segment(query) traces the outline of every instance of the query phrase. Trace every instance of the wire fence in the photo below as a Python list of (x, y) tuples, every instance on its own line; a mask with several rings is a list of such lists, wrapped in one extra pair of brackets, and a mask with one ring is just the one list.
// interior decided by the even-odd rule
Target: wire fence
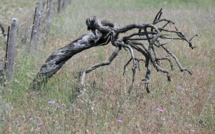
[(19, 53), (23, 53), (21, 52), (26, 50), (30, 52), (35, 50), (33, 49), (37, 48), (37, 46), (38, 42), (42, 42), (45, 38), (50, 28), (51, 21), (51, 17), (55, 14), (58, 14), (65, 10), (67, 5), (71, 4), (71, 0), (42, 0), (44, 1), (39, 1), (36, 5), (19, 14), (16, 14), (14, 18), (11, 20), (0, 20), (0, 30), (3, 28), (5, 32), (1, 31), (0, 32), (0, 47), (1, 45), (0, 52), (0, 82), (3, 74), (8, 82), (9, 81), (13, 80), (13, 71), (15, 55), (15, 48)]

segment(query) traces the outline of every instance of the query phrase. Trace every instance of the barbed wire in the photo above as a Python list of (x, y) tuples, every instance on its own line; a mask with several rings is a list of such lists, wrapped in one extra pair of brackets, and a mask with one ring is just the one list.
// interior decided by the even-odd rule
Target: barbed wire
[(31, 20), (32, 20), (32, 19), (34, 15), (32, 15), (28, 18), (22, 23), (18, 25), (18, 29)]
[(12, 21), (8, 19), (9, 20), (5, 20), (1, 19), (0, 21), (3, 25), (10, 26), (10, 23), (8, 23)]
[(27, 9), (26, 10), (21, 12), (21, 13), (15, 15), (16, 17), (14, 18), (18, 18), (27, 14), (31, 12), (29, 11), (31, 11), (37, 7), (37, 5), (35, 5)]

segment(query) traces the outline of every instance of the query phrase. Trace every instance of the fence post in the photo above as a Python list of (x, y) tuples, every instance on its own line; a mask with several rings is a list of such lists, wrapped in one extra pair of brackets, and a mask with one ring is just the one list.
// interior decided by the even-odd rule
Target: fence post
[(10, 32), (9, 30), (10, 34), (8, 45), (7, 57), (6, 64), (6, 77), (7, 81), (12, 81), (13, 79), (13, 69), (14, 65), (15, 53), (15, 47), (17, 35), (17, 23), (18, 23), (17, 19), (13, 18), (11, 23)]
[(52, 0), (48, 0), (48, 9), (47, 16), (48, 28), (50, 27), (51, 22), (51, 18), (52, 4)]
[(58, 0), (58, 13), (62, 12), (61, 11), (61, 0)]
[(63, 0), (62, 9), (65, 10), (66, 8), (66, 0)]
[(71, 4), (72, 0), (68, 0), (68, 4)]
[(32, 49), (36, 48), (37, 30), (39, 26), (40, 19), (41, 15), (41, 2), (40, 2), (38, 3), (37, 4), (36, 11), (33, 24), (33, 27), (31, 39), (31, 44), (30, 42), (31, 46), (31, 50)]

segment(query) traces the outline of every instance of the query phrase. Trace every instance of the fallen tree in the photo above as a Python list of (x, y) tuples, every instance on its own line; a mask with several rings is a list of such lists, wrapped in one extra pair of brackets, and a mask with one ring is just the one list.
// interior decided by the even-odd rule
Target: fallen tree
[[(31, 88), (36, 89), (41, 89), (42, 85), (47, 83), (47, 80), (53, 76), (65, 63), (68, 60), (74, 55), (92, 47), (104, 45), (111, 44), (116, 47), (115, 51), (111, 55), (108, 60), (100, 63), (98, 63), (86, 70), (80, 73), (81, 79), (81, 85), (84, 85), (84, 82), (86, 74), (89, 73), (97, 68), (102, 66), (109, 65), (114, 59), (118, 54), (121, 49), (129, 50), (131, 57), (125, 65), (123, 75), (126, 71), (126, 67), (132, 62), (133, 64), (132, 71), (133, 72), (132, 83), (128, 91), (129, 95), (134, 85), (136, 71), (139, 61), (144, 61), (145, 67), (147, 71), (143, 80), (145, 83), (145, 87), (143, 92), (147, 91), (148, 93), (150, 92), (148, 87), (151, 69), (150, 70), (150, 66), (154, 67), (158, 71), (163, 73), (167, 75), (167, 80), (171, 81), (170, 73), (166, 70), (160, 66), (160, 61), (164, 60), (168, 61), (172, 70), (174, 70), (173, 65), (172, 59), (176, 62), (181, 72), (186, 71), (190, 74), (192, 74), (189, 70), (183, 67), (176, 56), (168, 49), (167, 44), (174, 40), (179, 40), (184, 41), (189, 44), (189, 47), (193, 49), (191, 41), (197, 35), (193, 35), (189, 40), (181, 31), (180, 32), (173, 21), (166, 19), (161, 19), (162, 9), (157, 13), (153, 22), (149, 24), (131, 24), (121, 28), (115, 23), (105, 20), (101, 20), (95, 17), (91, 17), (86, 20), (86, 24), (88, 28), (91, 32), (87, 34), (83, 35), (66, 46), (57, 50), (48, 57), (45, 64), (43, 64), (39, 72), (31, 84)], [(163, 49), (170, 57), (157, 57), (155, 46), (158, 49)], [(135, 56), (134, 49), (142, 55), (141, 59), (136, 58)], [(170, 25), (174, 27), (174, 29), (168, 29), (167, 26)], [(121, 34), (125, 34), (126, 36), (120, 37)], [(166, 43), (162, 41), (167, 40)], [(132, 30), (132, 34), (126, 34), (131, 33)]]

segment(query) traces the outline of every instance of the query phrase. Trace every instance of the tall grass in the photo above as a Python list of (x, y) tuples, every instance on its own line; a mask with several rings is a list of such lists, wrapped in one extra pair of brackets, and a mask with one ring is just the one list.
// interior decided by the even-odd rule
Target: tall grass
[[(45, 44), (39, 44), (40, 47), (36, 53), (28, 54), (23, 52), (17, 54), (15, 69), (15, 78), (13, 82), (8, 84), (6, 88), (2, 91), (4, 105), (3, 116), (2, 133), (215, 133), (215, 96), (214, 89), (215, 79), (214, 75), (215, 71), (215, 57), (214, 59), (215, 45), (214, 37), (215, 31), (215, 8), (211, 6), (214, 2), (212, 0), (183, 2), (179, 1), (164, 1), (120, 0), (116, 1), (104, 0), (88, 0), (86, 1), (74, 0), (70, 7), (67, 8), (66, 12), (52, 18), (52, 26), (49, 37), (47, 37)], [(151, 23), (160, 7), (164, 8), (163, 12), (163, 17), (173, 20), (184, 33), (189, 37), (196, 32), (200, 36), (192, 42), (197, 48), (193, 50), (189, 49), (188, 45), (183, 42), (175, 42), (169, 46), (184, 66), (193, 71), (192, 77), (186, 73), (182, 73), (177, 70), (171, 73), (172, 77), (172, 83), (167, 82), (166, 76), (153, 70), (150, 79), (150, 94), (139, 95), (144, 90), (144, 85), (141, 80), (145, 72), (144, 66), (141, 67), (142, 72), (137, 72), (135, 86), (129, 100), (123, 105), (122, 111), (117, 119), (116, 117), (120, 104), (126, 96), (132, 77), (131, 66), (128, 67), (128, 72), (123, 76), (123, 67), (129, 58), (129, 53), (125, 51), (121, 51), (118, 56), (111, 65), (99, 68), (86, 76), (85, 90), (77, 96), (76, 90), (79, 84), (76, 80), (79, 71), (86, 69), (98, 62), (106, 60), (115, 48), (110, 44), (106, 46), (89, 49), (71, 58), (55, 76), (49, 80), (48, 84), (39, 91), (33, 91), (28, 88), (30, 83), (33, 79), (41, 66), (52, 52), (74, 40), (79, 36), (87, 32), (85, 22), (86, 18), (93, 16), (113, 21), (118, 23), (122, 26), (133, 23)], [(203, 5), (200, 9), (197, 5)], [(167, 64), (162, 65), (168, 68)]]

